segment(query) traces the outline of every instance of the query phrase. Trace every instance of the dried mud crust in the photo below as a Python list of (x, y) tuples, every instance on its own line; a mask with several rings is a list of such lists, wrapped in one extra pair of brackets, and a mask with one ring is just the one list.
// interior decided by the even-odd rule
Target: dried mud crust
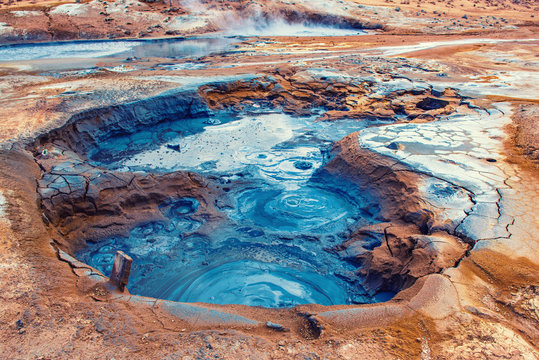
[(467, 104), (453, 89), (447, 89), (443, 92), (437, 92), (431, 88), (399, 89), (382, 96), (376, 92), (375, 82), (367, 80), (334, 79), (289, 67), (279, 69), (272, 77), (262, 77), (247, 81), (204, 85), (199, 88), (199, 93), (212, 109), (232, 109), (236, 111), (249, 110), (253, 105), (279, 109), (297, 116), (311, 115), (313, 111), (322, 108), (326, 110), (319, 120), (336, 120), (341, 118), (391, 120), (400, 115), (399, 121), (431, 121), (437, 116), (450, 114), (459, 106)]
[[(111, 236), (127, 234), (135, 224), (163, 220), (163, 216), (158, 207), (168, 200), (186, 198), (196, 198), (200, 204), (194, 219), (215, 220), (223, 217), (214, 206), (216, 195), (222, 192), (217, 185), (194, 173), (183, 172), (161, 175), (105, 171), (82, 162), (68, 150), (54, 148), (47, 159), (38, 160), (39, 165), (46, 170), (48, 165), (52, 164), (39, 183), (39, 192), (42, 200), (41, 205), (44, 212), (44, 220), (58, 230), (60, 236), (54, 236), (55, 241), (70, 253), (74, 253), (86, 245), (84, 239), (93, 239), (94, 241)], [(73, 167), (66, 165), (68, 161)]]
[[(372, 288), (381, 291), (397, 291), (408, 288), (419, 278), (429, 274), (440, 273), (446, 268), (457, 265), (472, 246), (455, 235), (451, 228), (436, 221), (437, 209), (424, 200), (419, 185), (423, 175), (399, 163), (360, 147), (357, 132), (346, 137), (335, 145), (333, 152), (334, 156), (323, 170), (351, 180), (367, 191), (374, 191), (380, 200), (382, 216), (388, 221), (360, 228), (346, 241), (334, 249), (351, 261), (358, 264), (358, 274), (371, 284)], [(381, 244), (373, 248), (372, 244)]]
[(516, 108), (513, 118), (512, 124), (508, 125), (508, 130), (510, 137), (508, 142), (509, 156), (509, 160), (522, 163), (528, 167), (537, 171), (539, 168), (539, 125), (537, 119), (539, 119), (539, 105), (535, 104), (522, 104)]

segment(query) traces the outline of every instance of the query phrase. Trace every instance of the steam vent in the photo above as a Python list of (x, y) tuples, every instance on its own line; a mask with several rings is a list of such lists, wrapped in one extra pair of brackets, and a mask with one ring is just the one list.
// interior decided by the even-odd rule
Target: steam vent
[(532, 0), (93, 0), (0, 0), (0, 359), (148, 359), (223, 360), (539, 359), (539, 4)]

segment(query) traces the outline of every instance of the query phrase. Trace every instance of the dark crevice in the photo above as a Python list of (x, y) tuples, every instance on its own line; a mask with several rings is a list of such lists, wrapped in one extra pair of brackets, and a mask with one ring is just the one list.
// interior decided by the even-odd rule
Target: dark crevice
[(389, 244), (388, 236), (387, 231), (388, 227), (387, 227), (385, 228), (384, 229), (384, 237), (386, 245), (392, 257), (394, 256), (391, 248)]

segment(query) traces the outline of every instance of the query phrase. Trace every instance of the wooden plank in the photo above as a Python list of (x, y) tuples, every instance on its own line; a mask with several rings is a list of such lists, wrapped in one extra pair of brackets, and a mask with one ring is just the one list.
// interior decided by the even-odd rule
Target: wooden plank
[(133, 259), (121, 251), (117, 251), (116, 253), (112, 270), (110, 277), (110, 282), (119, 288), (119, 290), (123, 292), (125, 287), (128, 283), (132, 263)]

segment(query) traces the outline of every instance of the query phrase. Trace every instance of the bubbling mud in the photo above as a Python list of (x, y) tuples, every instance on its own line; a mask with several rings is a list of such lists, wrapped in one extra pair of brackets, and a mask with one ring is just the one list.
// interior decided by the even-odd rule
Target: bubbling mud
[(119, 171), (138, 171), (167, 172), (181, 170), (195, 171), (217, 179), (227, 188), (225, 195), (215, 203), (224, 215), (222, 219), (210, 220), (198, 215), (198, 200), (191, 198), (174, 199), (161, 205), (160, 210), (166, 220), (144, 224), (133, 229), (127, 237), (114, 237), (92, 243), (77, 254), (79, 258), (107, 274), (110, 270), (115, 251), (122, 250), (134, 258), (129, 289), (131, 293), (178, 301), (282, 307), (311, 303), (327, 305), (376, 302), (379, 295), (366, 292), (354, 265), (343, 260), (336, 252), (328, 250), (344, 241), (357, 227), (377, 221), (378, 208), (375, 200), (361, 193), (354, 185), (322, 172), (328, 148), (345, 134), (362, 129), (365, 125), (359, 121), (330, 123), (314, 122), (314, 117), (296, 118), (280, 113), (262, 113), (233, 118), (220, 118), (179, 120), (129, 134), (104, 139), (89, 155), (95, 164)]
[[(249, 260), (241, 260), (233, 262), (228, 262), (224, 264), (210, 267), (201, 274), (195, 274), (193, 280), (189, 281), (190, 274), (177, 280), (179, 286), (172, 284), (173, 292), (169, 291), (170, 287), (163, 291), (163, 295), (183, 301), (227, 304), (241, 302), (242, 304), (251, 306), (280, 307), (306, 303), (331, 304), (346, 302), (347, 298), (346, 292), (333, 281), (313, 271), (308, 271), (279, 266), (274, 264)], [(183, 288), (181, 284), (190, 284)], [(175, 296), (180, 292), (181, 296)]]
[(307, 231), (314, 232), (329, 228), (337, 230), (346, 220), (346, 216), (351, 214), (353, 205), (334, 193), (315, 187), (305, 186), (298, 190), (285, 191), (275, 190), (253, 190), (243, 194), (238, 200), (238, 218), (250, 218), (256, 225), (275, 231), (288, 231), (292, 232)]
[(372, 301), (358, 282), (350, 278), (346, 279), (346, 274), (353, 274), (353, 268), (329, 253), (319, 250), (325, 244), (330, 244), (335, 238), (319, 239), (312, 235), (308, 238), (295, 237), (281, 233), (266, 233), (264, 228), (230, 222), (221, 224), (217, 233), (208, 236), (196, 231), (199, 227), (199, 223), (182, 214), (179, 218), (175, 217), (168, 223), (149, 223), (133, 229), (128, 238), (117, 237), (103, 241), (96, 245), (92, 244), (78, 255), (82, 260), (106, 273), (110, 272), (114, 254), (118, 250), (123, 250), (134, 258), (130, 289), (132, 293), (178, 301), (253, 305), (269, 307), (281, 307), (309, 303), (329, 305)]

